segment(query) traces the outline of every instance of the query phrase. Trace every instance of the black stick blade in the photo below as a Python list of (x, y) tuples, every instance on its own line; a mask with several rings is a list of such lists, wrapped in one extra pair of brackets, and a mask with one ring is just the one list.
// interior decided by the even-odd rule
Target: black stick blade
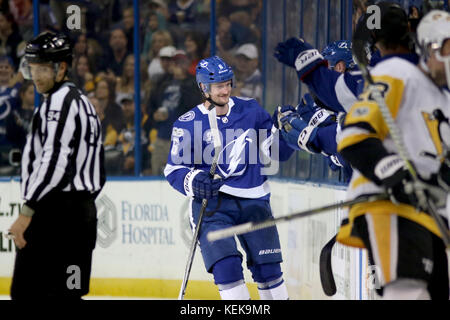
[(322, 249), (320, 255), (319, 265), (320, 271), (320, 278), (322, 286), (324, 293), (328, 296), (333, 296), (337, 291), (332, 270), (331, 257), (332, 259), (332, 249), (336, 241), (336, 235), (328, 241), (328, 242)]

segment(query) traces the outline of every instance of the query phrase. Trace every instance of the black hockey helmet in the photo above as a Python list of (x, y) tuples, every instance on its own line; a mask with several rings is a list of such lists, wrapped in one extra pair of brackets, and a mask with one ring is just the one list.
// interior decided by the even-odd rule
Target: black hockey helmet
[(28, 63), (50, 63), (67, 62), (70, 68), (72, 61), (72, 46), (68, 37), (61, 33), (55, 34), (57, 33), (46, 31), (41, 33), (32, 39), (26, 44), (25, 53), (25, 58)]
[(381, 20), (380, 29), (373, 29), (372, 32), (373, 44), (380, 41), (388, 46), (391, 44), (400, 44), (405, 46), (409, 45), (411, 40), (410, 35), (407, 14), (399, 4), (384, 1), (378, 4), (381, 15)]
[[(370, 5), (366, 13), (360, 17), (352, 38), (353, 52), (360, 62), (367, 59), (375, 50), (375, 43), (382, 42), (387, 48), (400, 45), (410, 48), (413, 43), (409, 28), (407, 13), (398, 4), (386, 1), (382, 1), (374, 4), (380, 10), (370, 11)], [(375, 20), (373, 15), (379, 12), (379, 26), (371, 26), (371, 23)]]

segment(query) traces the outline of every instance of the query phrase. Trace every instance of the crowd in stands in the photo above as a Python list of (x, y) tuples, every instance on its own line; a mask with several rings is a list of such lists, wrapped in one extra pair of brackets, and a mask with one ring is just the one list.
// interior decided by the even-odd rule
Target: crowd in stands
[[(86, 93), (95, 107), (102, 123), (107, 175), (134, 175), (135, 126), (135, 59), (139, 59), (140, 99), (141, 125), (141, 165), (143, 175), (162, 175), (169, 151), (172, 122), (203, 100), (195, 80), (195, 67), (200, 60), (210, 55), (210, 0), (140, 0), (140, 23), (139, 56), (134, 55), (134, 21), (133, 0), (73, 0), (69, 1), (53, 0), (40, 0), (40, 31), (48, 30), (64, 32), (72, 39), (74, 46), (74, 58), (69, 78)], [(20, 151), (24, 145), (34, 109), (34, 87), (31, 81), (24, 80), (19, 68), (26, 42), (33, 37), (33, 11), (32, 0), (0, 0), (0, 176), (19, 175)], [(255, 98), (262, 103), (261, 54), (261, 30), (262, 0), (217, 0), (217, 20), (216, 53), (233, 66), (235, 73), (233, 95)], [(70, 4), (80, 6), (82, 15), (80, 30), (71, 30), (66, 26), (67, 8)]]

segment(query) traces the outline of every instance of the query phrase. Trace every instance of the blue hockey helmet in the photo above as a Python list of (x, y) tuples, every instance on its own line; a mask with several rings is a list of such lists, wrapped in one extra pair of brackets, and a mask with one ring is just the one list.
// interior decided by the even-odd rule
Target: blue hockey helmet
[(341, 40), (333, 42), (326, 46), (322, 52), (324, 59), (328, 60), (330, 66), (334, 68), (339, 61), (343, 61), (347, 69), (351, 70), (355, 68), (355, 63), (352, 54), (352, 45), (351, 41), (347, 40)]
[[(197, 84), (202, 92), (210, 92), (210, 83), (218, 83), (227, 81), (233, 79), (234, 75), (232, 68), (223, 60), (217, 56), (213, 56), (208, 58), (203, 59), (197, 64), (196, 71), (196, 80)], [(199, 83), (202, 83), (206, 87), (204, 91)]]

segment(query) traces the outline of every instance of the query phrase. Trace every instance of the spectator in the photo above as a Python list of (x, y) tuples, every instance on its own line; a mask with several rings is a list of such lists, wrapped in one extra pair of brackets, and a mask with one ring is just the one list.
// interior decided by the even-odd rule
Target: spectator
[[(128, 96), (123, 96), (120, 102), (123, 111), (125, 123), (125, 127), (120, 134), (118, 140), (120, 144), (119, 148), (122, 152), (123, 161), (121, 166), (123, 175), (134, 175), (135, 157), (134, 158), (135, 139), (135, 132), (134, 121), (135, 105), (133, 95), (126, 95)], [(141, 124), (141, 143), (142, 165), (142, 169), (147, 172), (150, 168), (150, 154), (148, 150), (148, 146), (149, 142), (148, 133), (145, 129), (144, 125), (148, 118), (144, 117), (143, 116)]]
[(233, 88), (233, 95), (256, 99), (261, 105), (262, 101), (262, 75), (258, 67), (259, 63), (258, 58), (258, 49), (253, 43), (249, 43), (243, 45), (238, 48), (235, 54), (235, 69), (236, 81), (235, 88)]
[[(120, 168), (122, 159), (122, 155), (121, 151), (117, 149), (118, 139), (119, 133), (117, 129), (111, 122), (111, 115), (106, 113), (106, 106), (99, 101), (95, 96), (90, 98), (90, 100), (94, 107), (98, 115), (101, 122), (102, 128), (102, 136), (105, 154), (105, 170), (107, 175), (116, 175), (120, 174)], [(120, 116), (118, 115), (113, 116), (117, 118)], [(120, 107), (117, 106), (120, 112), (121, 112)]]
[(169, 12), (169, 22), (176, 24), (182, 27), (191, 27), (193, 23), (195, 23), (196, 14), (197, 10), (197, 4), (195, 0), (171, 0), (168, 6)]
[[(10, 11), (14, 17), (19, 29), (20, 33), (25, 41), (30, 40), (33, 36), (33, 7), (32, 0), (11, 0), (9, 3)], [(39, 7), (40, 17), (40, 26), (41, 30), (49, 29), (52, 30), (56, 30), (60, 29), (60, 27), (52, 9), (48, 4), (43, 4), (41, 3)]]
[(128, 52), (133, 52), (134, 30), (134, 14), (133, 7), (127, 7), (123, 9), (122, 14), (122, 19), (119, 23), (112, 27), (113, 29), (117, 28), (121, 28), (125, 33), (127, 40), (127, 48)]
[(96, 84), (96, 85), (93, 97), (95, 97), (98, 101), (98, 108), (103, 112), (105, 116), (102, 123), (103, 129), (106, 129), (110, 124), (119, 134), (125, 125), (123, 118), (123, 113), (121, 108), (115, 101), (115, 92), (114, 83), (105, 79), (101, 78)]
[(165, 30), (158, 30), (153, 34), (152, 39), (152, 43), (149, 54), (148, 56), (150, 60), (149, 59), (148, 73), (150, 81), (155, 82), (158, 78), (158, 77), (164, 73), (159, 56), (160, 51), (163, 47), (172, 46), (173, 42), (172, 38), (169, 32)]
[(0, 170), (0, 174), (9, 175), (14, 171), (14, 168), (10, 168), (9, 159), (9, 154), (14, 144), (7, 138), (7, 119), (13, 111), (18, 108), (18, 89), (21, 84), (12, 82), (14, 78), (14, 65), (12, 59), (8, 56), (1, 56), (0, 59), (0, 167), (7, 167)]
[(32, 81), (26, 80), (19, 89), (18, 109), (14, 108), (7, 118), (6, 123), (6, 138), (11, 142), (11, 146), (22, 151), (26, 141), (26, 135), (30, 132), (32, 119), (34, 111), (34, 107), (35, 93)]
[(90, 69), (94, 75), (98, 73), (96, 72), (100, 69), (99, 65), (99, 61), (103, 55), (103, 50), (98, 41), (92, 38), (87, 38), (87, 54), (89, 62)]
[(231, 21), (229, 17), (225, 16), (220, 16), (218, 19), (218, 25), (216, 39), (216, 44), (219, 56), (232, 65), (234, 65), (234, 54), (240, 44), (251, 43), (255, 41), (256, 37), (249, 28), (244, 26), (241, 24)]
[(22, 39), (17, 26), (11, 13), (7, 12), (0, 12), (0, 55), (7, 55), (11, 57), (16, 67), (19, 65), (19, 59), (17, 56), (17, 48)]
[(194, 78), (188, 71), (189, 67), (189, 61), (185, 53), (181, 51), (177, 51), (170, 57), (163, 57), (163, 66), (167, 69), (167, 73), (163, 77), (151, 93), (148, 107), (150, 120), (153, 128), (157, 129), (157, 138), (151, 146), (152, 154), (151, 159), (152, 175), (162, 175), (166, 163), (170, 147), (170, 140), (173, 122), (181, 115), (189, 110), (191, 106), (201, 103), (202, 99)]
[(74, 54), (73, 52), (74, 58), (76, 58), (81, 55), (86, 55), (88, 50), (87, 37), (85, 33), (79, 33), (75, 35), (74, 44)]
[(151, 12), (149, 15), (144, 37), (143, 45), (142, 50), (142, 54), (149, 62), (151, 58), (148, 54), (150, 51), (151, 46), (152, 42), (152, 38), (154, 33), (159, 30), (166, 30), (165, 23), (163, 25), (160, 21), (160, 19), (157, 12)]
[(408, 11), (408, 19), (410, 26), (410, 28), (411, 32), (415, 33), (418, 25), (423, 15), (422, 15), (421, 11), (417, 6), (411, 5), (410, 4)]
[(193, 30), (196, 25), (197, 4), (196, 0), (171, 0), (169, 3), (169, 23), (168, 28), (174, 39), (175, 47), (181, 47), (184, 41), (184, 35), (187, 30)]
[(158, 16), (159, 22), (162, 27), (166, 28), (166, 20), (168, 19), (169, 15), (167, 3), (163, 0), (150, 0), (148, 3), (149, 13), (154, 12), (156, 12)]
[(224, 15), (228, 16), (235, 12), (240, 11), (245, 11), (250, 12), (255, 4), (255, 0), (222, 0), (218, 8), (218, 11), (220, 15)]
[(124, 30), (120, 28), (114, 28), (110, 33), (109, 42), (109, 46), (104, 57), (102, 70), (103, 70), (110, 74), (114, 74), (116, 76), (121, 76), (123, 71), (123, 66), (126, 56), (130, 53), (127, 46), (128, 40), (126, 34)]
[[(118, 104), (122, 97), (122, 96), (132, 94), (130, 95), (134, 95), (135, 91), (135, 59), (133, 53), (127, 56), (125, 61), (123, 73), (121, 77), (117, 78), (116, 83), (116, 101)], [(147, 93), (151, 86), (149, 82), (148, 77), (146, 70), (146, 66), (142, 58), (140, 65), (141, 69), (139, 73), (140, 77), (141, 96), (140, 94), (141, 101), (146, 101), (144, 100), (149, 97)]]
[(176, 49), (175, 47), (171, 46), (166, 46), (162, 48), (161, 48), (159, 52), (158, 58), (154, 58), (152, 61), (153, 65), (153, 69), (152, 70), (152, 65), (149, 66), (150, 72), (151, 70), (150, 77), (152, 83), (155, 83), (159, 81), (162, 77), (162, 76), (168, 72), (168, 70), (167, 66), (170, 59), (174, 56)]
[(196, 71), (196, 67), (198, 63), (203, 57), (203, 53), (205, 49), (206, 45), (206, 40), (203, 35), (194, 31), (190, 31), (186, 33), (184, 44), (187, 56), (189, 60), (190, 65), (188, 70), (191, 75), (195, 76)]
[(89, 94), (91, 92), (95, 89), (94, 78), (92, 73), (90, 69), (89, 62), (87, 55), (83, 54), (74, 59), (72, 71), (72, 80), (75, 85), (79, 88), (83, 90), (85, 94)]

